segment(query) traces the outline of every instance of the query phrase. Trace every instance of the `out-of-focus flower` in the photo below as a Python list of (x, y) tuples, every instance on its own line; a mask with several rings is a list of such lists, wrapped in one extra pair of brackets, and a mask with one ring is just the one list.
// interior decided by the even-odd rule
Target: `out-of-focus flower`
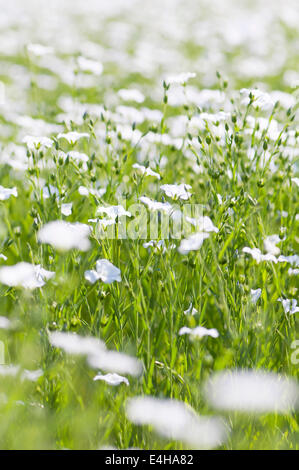
[(107, 214), (110, 219), (114, 220), (118, 217), (126, 216), (131, 217), (132, 215), (130, 212), (125, 210), (122, 205), (119, 205), (115, 206), (108, 206), (106, 207), (102, 206), (97, 208), (97, 214), (101, 214), (103, 213)]
[(110, 385), (115, 386), (117, 386), (121, 384), (121, 383), (125, 383), (128, 387), (129, 386), (129, 382), (127, 378), (119, 375), (115, 373), (109, 373), (105, 375), (100, 374), (96, 375), (93, 380), (96, 381), (103, 381)]
[(151, 425), (161, 435), (172, 440), (181, 441), (192, 448), (212, 448), (220, 446), (227, 439), (227, 429), (223, 421), (217, 417), (198, 416), (193, 409), (185, 403), (172, 399), (160, 399), (152, 397), (136, 397), (128, 400), (126, 409), (129, 420), (138, 425)]
[(6, 188), (0, 185), (0, 201), (7, 200), (12, 196), (18, 197), (18, 192), (16, 187), (11, 188), (13, 189)]
[(261, 295), (262, 291), (259, 287), (258, 289), (254, 290), (255, 289), (251, 289), (250, 296), (251, 294), (251, 302), (254, 304), (256, 304)]
[(39, 44), (38, 44), (31, 43), (27, 45), (27, 48), (28, 52), (33, 54), (33, 55), (41, 57), (47, 55), (52, 54), (54, 51), (52, 47), (50, 47)]
[(85, 279), (92, 283), (94, 283), (99, 280), (101, 280), (105, 283), (109, 284), (115, 281), (121, 282), (121, 271), (116, 267), (112, 263), (105, 259), (97, 260), (96, 266), (96, 270), (90, 270), (85, 272)]
[(41, 228), (38, 233), (38, 240), (42, 243), (46, 243), (61, 251), (67, 251), (73, 249), (77, 249), (83, 251), (87, 251), (90, 247), (89, 234), (90, 236), (91, 229), (88, 225), (79, 223), (71, 223), (59, 220), (48, 223)]
[(200, 249), (205, 239), (209, 238), (209, 233), (202, 232), (198, 232), (198, 233), (193, 234), (189, 237), (187, 239), (183, 239), (178, 249), (179, 253), (183, 255), (187, 254), (191, 251), (195, 251)]
[(187, 184), (165, 184), (160, 187), (162, 191), (164, 191), (167, 196), (171, 198), (176, 200), (179, 199), (183, 200), (187, 200), (191, 197), (191, 193), (187, 191), (192, 188), (191, 187), (191, 186)]
[(270, 261), (276, 263), (277, 263), (277, 258), (272, 254), (268, 253), (265, 255), (263, 255), (260, 249), (256, 248), (254, 248), (252, 249), (248, 247), (244, 247), (242, 251), (251, 255), (255, 260), (258, 264), (262, 261)]
[(281, 302), (285, 313), (287, 314), (288, 313), (291, 315), (296, 313), (299, 312), (299, 307), (297, 307), (297, 300), (295, 299), (288, 299), (278, 298), (277, 301)]
[(35, 150), (42, 150), (53, 147), (53, 140), (47, 137), (43, 136), (38, 137), (34, 136), (29, 136), (29, 135), (24, 137), (23, 141), (26, 145), (28, 149), (32, 151)]
[(195, 78), (196, 77), (196, 73), (188, 72), (184, 73), (183, 73), (176, 75), (170, 76), (165, 79), (165, 82), (168, 84), (178, 84), (183, 85), (187, 83), (191, 78)]
[(29, 289), (33, 289), (45, 286), (46, 281), (52, 278), (56, 274), (53, 272), (51, 272), (44, 269), (39, 265), (34, 265), (26, 262), (22, 262), (12, 266), (4, 266), (0, 268), (0, 281), (4, 284), (9, 286), (14, 287), (20, 286)]
[(66, 215), (66, 217), (71, 215), (72, 213), (72, 203), (66, 203), (61, 205), (61, 212), (65, 217)]
[(69, 144), (73, 145), (78, 141), (83, 138), (88, 138), (91, 136), (87, 133), (69, 132), (67, 133), (60, 133), (57, 135), (57, 139), (63, 139), (67, 140)]
[(144, 166), (137, 163), (135, 163), (134, 165), (133, 163), (133, 168), (137, 170), (143, 175), (147, 176), (151, 176), (155, 177), (160, 180), (161, 178), (161, 177), (158, 173), (153, 171), (151, 168), (147, 167)]
[(140, 103), (144, 102), (145, 98), (144, 96), (139, 90), (135, 89), (120, 89), (118, 92), (118, 94), (121, 98), (122, 100), (127, 101), (134, 101), (138, 103)]
[(198, 310), (194, 308), (192, 302), (191, 302), (187, 310), (184, 311), (184, 314), (187, 315), (192, 315), (192, 316), (198, 313)]
[(292, 410), (298, 404), (299, 392), (298, 384), (293, 380), (284, 378), (280, 376), (270, 372), (251, 370), (235, 370), (216, 373), (205, 385), (205, 395), (210, 404), (218, 409), (241, 411), (251, 413), (286, 413)]
[(214, 328), (210, 329), (200, 326), (199, 326), (195, 328), (183, 327), (179, 330), (179, 336), (186, 335), (186, 334), (191, 336), (201, 338), (205, 336), (210, 336), (214, 338), (220, 337), (219, 336), (219, 332), (215, 329)]
[(86, 57), (79, 56), (77, 60), (79, 69), (83, 72), (88, 72), (98, 76), (102, 74), (103, 70), (103, 65), (99, 62), (85, 58)]

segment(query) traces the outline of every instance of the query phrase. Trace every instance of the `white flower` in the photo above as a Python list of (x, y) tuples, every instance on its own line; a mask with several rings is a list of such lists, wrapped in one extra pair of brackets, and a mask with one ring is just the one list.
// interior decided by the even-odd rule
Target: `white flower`
[(112, 263), (105, 259), (101, 259), (96, 262), (96, 270), (85, 271), (85, 279), (91, 283), (95, 283), (96, 281), (101, 280), (105, 283), (109, 284), (115, 281), (121, 282), (121, 271), (116, 267)]
[(140, 201), (146, 205), (150, 209), (148, 210), (157, 211), (162, 211), (168, 213), (170, 213), (172, 210), (173, 209), (170, 203), (166, 202), (160, 202), (152, 200), (149, 198), (145, 196), (141, 196), (143, 197), (140, 197)]
[(185, 403), (172, 399), (161, 399), (147, 396), (149, 397), (136, 397), (128, 400), (126, 410), (129, 420), (138, 425), (151, 425), (161, 435), (172, 440), (181, 441), (185, 443), (193, 449), (219, 447), (226, 439), (226, 429), (223, 421), (216, 417), (199, 417), (192, 408)]
[[(164, 240), (150, 240), (149, 242), (145, 242), (143, 245), (144, 248), (153, 248), (155, 253), (164, 253), (167, 251)], [(171, 248), (175, 246), (176, 245), (171, 245), (170, 249)]]
[(192, 329), (187, 327), (182, 327), (179, 331), (179, 336), (185, 335), (187, 334), (191, 336), (201, 338), (205, 336), (210, 336), (214, 338), (220, 337), (219, 336), (219, 332), (215, 329), (208, 329), (204, 327), (199, 326), (197, 327)]
[(24, 262), (22, 262), (12, 266), (5, 266), (0, 269), (0, 282), (6, 285), (13, 287), (21, 286), (28, 289), (33, 289), (45, 286), (46, 281), (52, 278), (56, 274), (53, 272), (51, 272), (44, 269), (39, 265), (34, 265)]
[(78, 189), (79, 194), (83, 196), (89, 196), (90, 194), (100, 198), (106, 193), (106, 188), (102, 188), (96, 189), (92, 188), (88, 188), (84, 186), (80, 186)]
[(155, 177), (160, 180), (161, 178), (161, 177), (158, 173), (153, 171), (151, 168), (143, 166), (144, 165), (140, 165), (137, 163), (136, 162), (133, 166), (133, 168), (138, 170), (141, 174), (147, 176), (151, 176)]
[(57, 220), (48, 223), (41, 228), (38, 233), (38, 240), (42, 243), (46, 243), (51, 245), (55, 248), (62, 251), (67, 251), (73, 249), (77, 249), (83, 251), (87, 251), (90, 247), (90, 243), (88, 236), (90, 235), (91, 229), (88, 225), (79, 223), (69, 223), (61, 220)]
[(280, 253), (280, 249), (275, 245), (283, 240), (280, 239), (278, 235), (271, 235), (273, 236), (268, 236), (264, 241), (264, 250), (269, 254), (273, 255), (274, 256), (278, 256)]
[(192, 302), (191, 302), (187, 310), (184, 311), (184, 314), (187, 315), (192, 315), (192, 316), (198, 313), (198, 310), (194, 308)]
[(11, 322), (8, 318), (1, 316), (0, 317), (0, 329), (9, 329), (11, 326)]
[(187, 73), (183, 73), (173, 76), (167, 77), (164, 81), (168, 84), (178, 84), (183, 85), (188, 82), (191, 78), (195, 78), (196, 77), (196, 73), (186, 72)]
[(216, 373), (206, 384), (205, 389), (205, 395), (210, 404), (216, 408), (220, 409), (242, 411), (252, 413), (269, 413), (267, 412), (285, 413), (291, 410), (293, 406), (298, 405), (298, 396), (299, 392), (297, 383), (270, 372), (251, 370), (236, 370)]
[(0, 199), (1, 201), (6, 200), (8, 200), (12, 195), (16, 197), (18, 196), (18, 192), (16, 187), (11, 188), (13, 189), (6, 188), (0, 185)]
[(76, 151), (71, 151), (67, 153), (67, 157), (68, 156), (72, 159), (78, 162), (88, 163), (87, 162), (89, 161), (89, 157), (85, 153), (81, 153)]
[(134, 101), (138, 103), (140, 103), (144, 102), (145, 98), (144, 96), (139, 90), (135, 89), (120, 89), (118, 92), (118, 94), (121, 98), (122, 100), (127, 101)]
[(278, 261), (279, 262), (285, 262), (289, 263), (294, 266), (297, 267), (299, 267), (299, 255), (295, 254), (297, 255), (286, 256), (282, 255), (279, 256)]
[(67, 133), (60, 133), (57, 135), (57, 139), (65, 139), (72, 145), (73, 145), (78, 141), (83, 138), (88, 138), (90, 137), (88, 133), (69, 132)]
[(297, 300), (295, 299), (288, 299), (278, 298), (277, 301), (281, 302), (285, 313), (289, 313), (291, 315), (296, 313), (299, 312), (299, 307), (297, 307)]
[(240, 94), (244, 97), (242, 101), (242, 105), (243, 103), (246, 107), (249, 104), (250, 100), (249, 95), (252, 94), (254, 98), (253, 105), (253, 107), (257, 108), (258, 107), (262, 110), (267, 110), (272, 109), (275, 103), (274, 101), (269, 94), (261, 91), (257, 89), (248, 89), (244, 88), (240, 90)]
[(299, 275), (299, 269), (297, 268), (295, 269), (289, 268), (288, 273), (290, 275)]
[(128, 379), (115, 373), (109, 373), (105, 375), (100, 374), (96, 375), (93, 380), (96, 381), (103, 381), (110, 385), (115, 386), (117, 386), (121, 384), (121, 383), (125, 383), (128, 387), (129, 386), (129, 382)]
[(99, 62), (93, 60), (87, 59), (81, 56), (77, 58), (79, 69), (84, 72), (88, 72), (93, 73), (93, 74), (98, 76), (102, 74), (103, 70), (103, 65)]
[(220, 232), (218, 228), (214, 226), (210, 218), (206, 216), (202, 216), (196, 219), (197, 218), (191, 218), (187, 216), (186, 221), (190, 223), (194, 226), (195, 226), (199, 233), (200, 232), (211, 232), (213, 231), (217, 233)]
[(258, 289), (254, 290), (255, 289), (251, 289), (250, 296), (251, 294), (251, 302), (254, 304), (256, 304), (261, 295), (262, 291), (259, 287)]
[(88, 355), (88, 363), (92, 368), (96, 369), (100, 369), (109, 372), (120, 374), (126, 374), (138, 377), (142, 374), (143, 368), (142, 363), (136, 358), (120, 352), (114, 351), (105, 350), (96, 355)]
[(137, 359), (120, 352), (107, 350), (105, 344), (100, 339), (93, 337), (84, 337), (74, 333), (54, 332), (49, 334), (49, 340), (52, 346), (62, 349), (68, 354), (75, 355), (82, 355), (87, 357), (87, 360), (90, 366), (95, 369), (100, 369), (108, 372), (138, 376), (142, 373), (143, 367), (141, 362)]
[(173, 199), (176, 199), (187, 200), (191, 197), (191, 193), (186, 190), (191, 189), (191, 186), (186, 184), (166, 184), (161, 186), (161, 190), (164, 191), (167, 196)]
[(42, 191), (43, 195), (43, 199), (48, 199), (52, 196), (55, 195), (55, 199), (59, 199), (59, 192), (58, 188), (55, 187), (49, 184), (49, 185), (44, 186)]
[(72, 205), (74, 204), (70, 203), (66, 203), (61, 205), (61, 213), (65, 216), (70, 216), (72, 213)]
[(29, 53), (31, 53), (36, 56), (38, 56), (40, 57), (45, 55), (52, 54), (54, 50), (52, 49), (54, 48), (50, 47), (39, 44), (38, 44), (31, 43), (27, 45), (27, 49)]
[(252, 249), (248, 247), (244, 247), (242, 251), (245, 253), (251, 254), (251, 256), (255, 259), (258, 264), (262, 261), (270, 261), (276, 263), (277, 263), (277, 258), (273, 255), (269, 253), (268, 253), (265, 255), (262, 254), (260, 250), (261, 249), (255, 248)]
[(110, 206), (106, 207), (102, 206), (97, 208), (97, 214), (101, 214), (103, 213), (107, 214), (110, 219), (114, 220), (118, 217), (126, 216), (131, 217), (132, 215), (131, 213), (125, 210), (123, 206), (119, 205), (117, 206)]
[(62, 349), (67, 353), (73, 355), (97, 355), (107, 348), (104, 343), (100, 339), (93, 337), (84, 337), (79, 335), (75, 333), (53, 332), (49, 334), (49, 340), (52, 345), (58, 348)]
[(29, 136), (29, 135), (24, 137), (23, 141), (27, 146), (28, 149), (32, 151), (35, 150), (42, 150), (53, 147), (53, 142), (50, 138), (42, 136), (39, 137), (35, 136)]
[(198, 232), (198, 233), (193, 234), (189, 237), (187, 239), (183, 239), (178, 249), (179, 253), (183, 255), (187, 254), (191, 251), (195, 251), (200, 249), (205, 239), (209, 238), (209, 233), (202, 232)]
[(36, 382), (42, 375), (43, 377), (43, 371), (40, 369), (32, 371), (28, 370), (25, 369), (21, 374), (21, 381), (28, 380), (32, 382)]

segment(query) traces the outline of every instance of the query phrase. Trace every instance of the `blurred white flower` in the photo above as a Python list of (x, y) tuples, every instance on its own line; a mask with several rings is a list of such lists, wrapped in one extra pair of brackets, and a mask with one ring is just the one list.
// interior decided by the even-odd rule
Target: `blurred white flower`
[(227, 439), (227, 430), (223, 421), (217, 417), (198, 416), (193, 409), (185, 403), (172, 399), (160, 399), (152, 397), (136, 397), (128, 400), (126, 408), (127, 415), (129, 420), (138, 425), (151, 425), (161, 435), (169, 439), (183, 442), (188, 446), (194, 449), (206, 449), (220, 446)]
[(192, 316), (198, 313), (198, 310), (194, 308), (192, 302), (191, 302), (187, 310), (184, 311), (184, 314), (187, 315), (192, 315)]
[(149, 210), (156, 211), (162, 211), (168, 213), (170, 213), (173, 209), (170, 203), (166, 202), (160, 202), (152, 200), (149, 198), (145, 196), (141, 196), (143, 197), (140, 197), (140, 201), (146, 205), (149, 209)]
[(72, 205), (74, 204), (70, 203), (66, 203), (61, 205), (61, 213), (65, 216), (70, 216), (72, 213)]
[(144, 102), (145, 98), (144, 96), (139, 90), (135, 89), (120, 89), (118, 92), (118, 94), (122, 100), (127, 101), (134, 101), (138, 103), (140, 103)]
[(283, 306), (284, 311), (286, 314), (289, 313), (291, 315), (296, 313), (299, 312), (299, 307), (297, 307), (297, 300), (295, 299), (288, 299), (278, 298), (277, 301), (281, 302)]
[(88, 188), (84, 186), (80, 186), (78, 189), (79, 194), (83, 196), (89, 196), (90, 194), (100, 198), (106, 193), (106, 188), (100, 188), (96, 189), (92, 188)]
[(167, 77), (165, 80), (166, 84), (178, 84), (183, 85), (188, 82), (191, 78), (195, 78), (196, 77), (196, 73), (188, 72), (184, 73), (183, 73), (176, 75)]
[(105, 283), (109, 284), (115, 281), (121, 282), (121, 271), (116, 267), (112, 263), (105, 259), (101, 259), (96, 262), (96, 270), (90, 270), (85, 272), (85, 279), (91, 283), (95, 283), (96, 281), (101, 280)]
[(206, 216), (202, 216), (198, 218), (193, 218), (186, 216), (186, 221), (190, 223), (194, 226), (195, 226), (198, 232), (211, 232), (213, 231), (217, 233), (220, 231), (217, 227), (216, 228), (210, 218)]
[(39, 44), (38, 44), (31, 43), (27, 45), (27, 48), (28, 52), (33, 54), (33, 55), (41, 57), (45, 55), (52, 54), (54, 51), (52, 47), (50, 47)]
[(92, 368), (97, 369), (103, 370), (107, 372), (115, 373), (120, 374), (126, 374), (138, 377), (142, 374), (143, 368), (141, 361), (134, 357), (117, 351), (105, 350), (96, 355), (88, 355), (88, 363)]
[(274, 373), (255, 370), (236, 370), (215, 373), (205, 386), (205, 394), (206, 398), (211, 405), (218, 409), (242, 411), (250, 413), (286, 413), (298, 404), (299, 392), (298, 384), (293, 380), (284, 378)]
[(102, 74), (103, 70), (103, 65), (99, 62), (85, 58), (86, 57), (79, 56), (77, 60), (79, 69), (84, 72), (88, 72), (98, 76)]
[(49, 340), (52, 345), (53, 346), (64, 350), (66, 353), (74, 355), (96, 355), (100, 353), (106, 349), (105, 343), (101, 340), (97, 338), (88, 336), (84, 337), (79, 335), (75, 333), (55, 332), (51, 332), (49, 335)]
[(38, 137), (36, 136), (28, 136), (30, 135), (23, 137), (23, 142), (26, 144), (28, 149), (32, 151), (35, 150), (42, 150), (53, 147), (53, 140), (47, 137), (43, 136)]
[(269, 94), (257, 89), (248, 89), (244, 88), (240, 90), (240, 94), (244, 97), (242, 101), (242, 105), (243, 103), (246, 107), (249, 103), (250, 99), (249, 95), (251, 94), (254, 98), (253, 103), (253, 107), (257, 108), (258, 107), (262, 110), (268, 110), (272, 109), (275, 103), (273, 99)]
[(16, 187), (11, 188), (13, 189), (6, 188), (0, 185), (0, 201), (7, 200), (12, 196), (18, 197), (18, 192)]
[(191, 193), (186, 190), (192, 189), (191, 188), (191, 186), (187, 184), (165, 184), (160, 187), (161, 190), (164, 191), (167, 196), (171, 198), (176, 200), (179, 199), (183, 200), (187, 200), (191, 197)]
[(179, 331), (179, 336), (186, 335), (186, 334), (191, 336), (201, 338), (205, 336), (210, 336), (214, 338), (215, 338), (219, 337), (219, 333), (216, 329), (212, 328), (213, 329), (208, 329), (204, 327), (199, 326), (192, 329), (188, 327), (182, 327)]
[(0, 329), (9, 329), (11, 326), (11, 321), (7, 318), (3, 316), (0, 316)]
[(67, 133), (60, 133), (57, 135), (57, 139), (63, 139), (67, 140), (69, 144), (73, 145), (78, 141), (83, 138), (88, 138), (91, 136), (87, 133), (69, 132)]
[(244, 247), (242, 251), (251, 255), (255, 260), (258, 264), (262, 261), (270, 261), (276, 263), (278, 262), (277, 258), (273, 255), (269, 253), (268, 253), (265, 255), (263, 255), (260, 249), (256, 248), (251, 249), (250, 247)]
[(44, 186), (42, 190), (43, 198), (44, 199), (48, 199), (53, 196), (55, 195), (55, 199), (59, 199), (59, 192), (58, 188), (55, 187), (49, 184), (49, 185)]
[(299, 255), (295, 254), (295, 255), (286, 256), (282, 255), (279, 256), (278, 261), (279, 262), (286, 262), (291, 264), (292, 265), (296, 267), (299, 267)]
[(110, 219), (114, 220), (118, 217), (126, 216), (131, 217), (132, 215), (130, 212), (125, 210), (123, 206), (119, 205), (115, 206), (111, 206), (103, 207), (105, 206), (98, 207), (96, 212), (97, 214), (101, 214), (103, 213), (107, 214)]
[(251, 302), (254, 304), (256, 304), (261, 295), (262, 291), (259, 287), (258, 289), (254, 290), (255, 289), (251, 289), (250, 296), (251, 294)]
[(14, 287), (20, 286), (29, 289), (33, 289), (45, 286), (46, 281), (52, 278), (55, 274), (55, 272), (51, 272), (44, 269), (39, 265), (34, 265), (26, 262), (22, 262), (12, 266), (4, 266), (0, 268), (0, 281), (4, 284), (9, 286)]
[(129, 382), (127, 378), (119, 375), (115, 373), (109, 373), (105, 375), (100, 374), (96, 375), (93, 380), (96, 381), (103, 381), (110, 385), (115, 386), (117, 386), (121, 384), (121, 383), (125, 383), (128, 387), (129, 386)]
[(277, 256), (280, 254), (280, 250), (276, 245), (276, 244), (281, 242), (282, 241), (278, 235), (271, 235), (273, 236), (268, 236), (264, 241), (264, 250), (269, 254), (274, 255), (272, 256)]
[(189, 253), (191, 251), (195, 251), (200, 249), (205, 239), (209, 238), (209, 233), (201, 232), (193, 234), (191, 236), (186, 239), (182, 240), (178, 250), (180, 254), (185, 255)]
[(65, 251), (76, 249), (83, 251), (87, 251), (90, 247), (90, 242), (88, 238), (92, 229), (88, 225), (79, 223), (71, 223), (59, 220), (48, 223), (41, 228), (38, 233), (38, 239), (41, 243), (45, 243), (49, 244), (58, 250)]
[(133, 168), (137, 170), (143, 175), (147, 176), (151, 176), (155, 177), (160, 180), (161, 178), (161, 176), (156, 172), (151, 169), (152, 168), (146, 167), (137, 163), (135, 163), (134, 165), (133, 163)]

